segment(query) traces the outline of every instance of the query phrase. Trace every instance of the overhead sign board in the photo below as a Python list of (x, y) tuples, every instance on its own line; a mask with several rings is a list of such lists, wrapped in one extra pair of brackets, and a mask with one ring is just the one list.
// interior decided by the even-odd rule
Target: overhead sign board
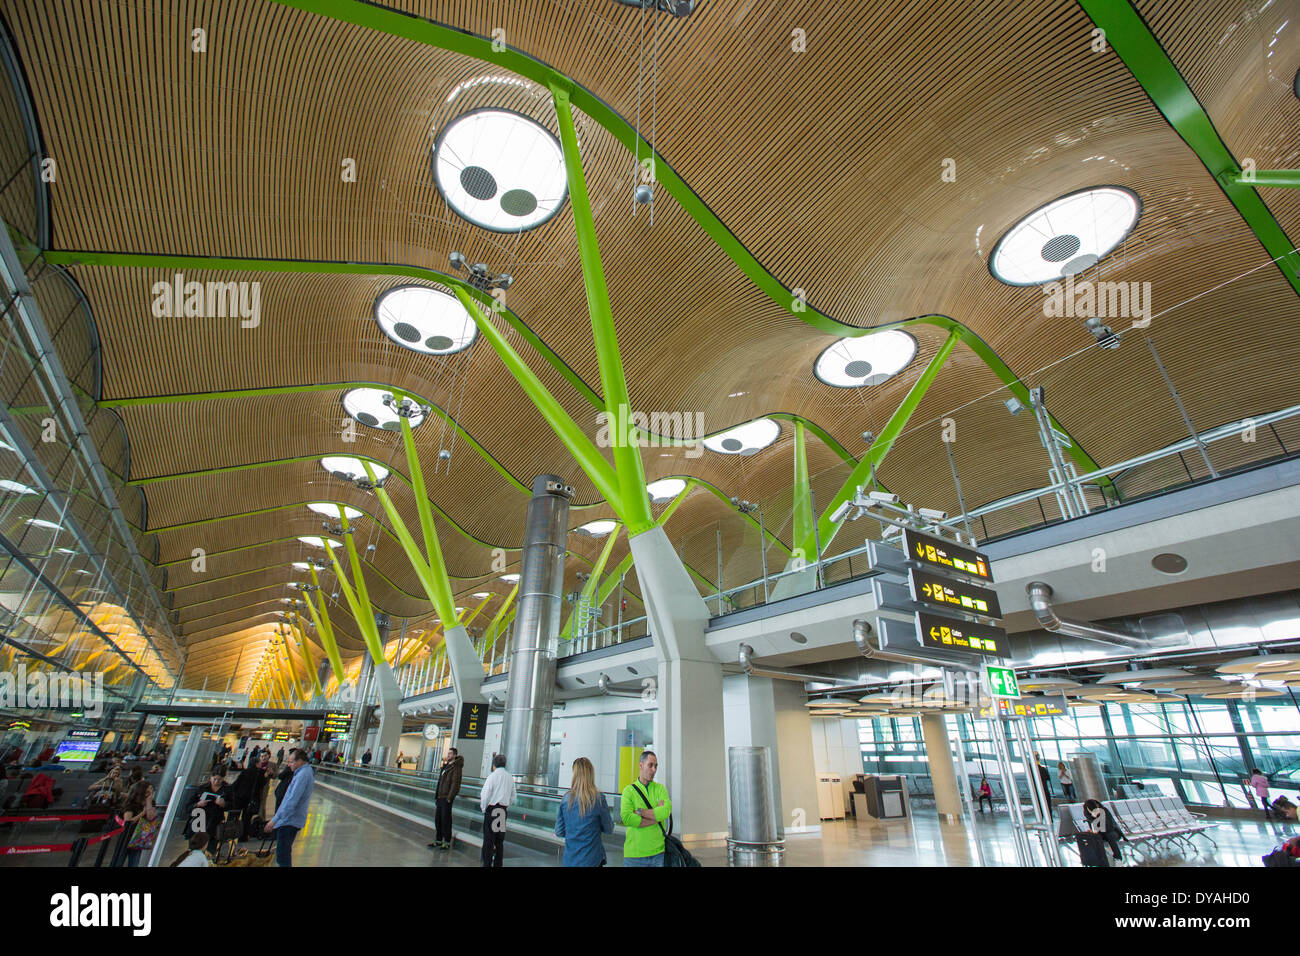
[(1020, 697), (1018, 685), (1013, 668), (987, 664), (986, 669), (990, 687), (991, 697), (1013, 699)]
[(345, 736), (351, 729), (353, 716), (351, 713), (337, 713), (331, 712), (326, 715), (323, 725), (323, 732), (326, 736), (333, 735)]
[(484, 703), (466, 701), (461, 706), (458, 739), (467, 740), (480, 740), (485, 738), (488, 710), (488, 705)]
[(965, 574), (987, 581), (992, 581), (991, 563), (987, 556), (972, 549), (961, 546), (936, 537), (904, 529), (904, 548), (907, 558), (928, 567)]
[(922, 646), (952, 651), (962, 651), (985, 657), (1005, 657), (1006, 633), (1003, 629), (989, 625), (978, 624), (959, 619), (923, 612), (916, 612), (915, 619), (918, 639)]
[(1038, 717), (1063, 716), (1069, 713), (1068, 700), (1062, 695), (1036, 695), (1005, 699), (997, 699), (995, 706), (979, 708), (978, 716), (984, 720), (992, 716), (1033, 718)]
[(911, 596), (915, 602), (996, 618), (1002, 617), (996, 591), (915, 569), (909, 569), (909, 580)]

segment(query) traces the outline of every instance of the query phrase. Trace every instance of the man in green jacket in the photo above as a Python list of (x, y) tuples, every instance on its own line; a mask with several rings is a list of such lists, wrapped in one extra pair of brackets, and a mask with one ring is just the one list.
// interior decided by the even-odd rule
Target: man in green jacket
[[(640, 758), (639, 781), (624, 788), (621, 797), (621, 819), (626, 828), (624, 855), (624, 866), (664, 867), (665, 839), (665, 828), (661, 825), (670, 818), (672, 808), (667, 788), (653, 781), (657, 768), (657, 756), (651, 751), (644, 751)], [(641, 793), (648, 799), (650, 807), (642, 797)]]

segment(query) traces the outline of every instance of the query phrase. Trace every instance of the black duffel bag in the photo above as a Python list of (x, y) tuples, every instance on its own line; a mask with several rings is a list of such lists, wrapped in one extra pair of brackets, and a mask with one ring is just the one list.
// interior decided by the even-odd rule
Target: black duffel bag
[[(701, 865), (676, 837), (671, 833), (672, 819), (670, 814), (669, 827), (665, 832), (662, 822), (658, 825), (665, 837), (664, 867), (700, 867)], [(645, 792), (639, 787), (633, 784), (648, 809), (654, 809)]]

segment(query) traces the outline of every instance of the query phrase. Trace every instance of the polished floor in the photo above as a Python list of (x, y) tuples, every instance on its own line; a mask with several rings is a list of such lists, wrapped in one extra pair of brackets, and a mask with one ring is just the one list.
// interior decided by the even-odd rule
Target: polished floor
[[(799, 834), (788, 837), (783, 865), (794, 867), (1018, 866), (1009, 819), (1004, 812), (977, 818), (975, 825), (940, 822), (931, 807), (919, 806), (911, 819), (893, 821), (863, 820), (824, 821), (821, 834)], [(478, 867), (479, 847), (461, 842), (451, 851), (431, 851), (425, 846), (433, 837), (433, 828), (405, 820), (318, 787), (313, 796), (307, 824), (294, 843), (294, 865), (304, 867), (402, 866), (407, 867)], [(1217, 821), (1211, 835), (1218, 849), (1202, 838), (1194, 840), (1200, 851), (1193, 855), (1170, 855), (1146, 860), (1125, 848), (1125, 865), (1154, 866), (1261, 866), (1260, 856), (1300, 830), (1295, 824), (1235, 820)], [(507, 833), (505, 866), (557, 866), (559, 855), (513, 845)], [(725, 841), (690, 846), (703, 866), (727, 866)], [(56, 854), (38, 857), (0, 856), (0, 866), (66, 866), (67, 856)], [(162, 859), (169, 862), (184, 848), (180, 838), (171, 838)], [(1080, 865), (1073, 846), (1062, 848), (1061, 858), (1066, 866)], [(618, 853), (609, 854), (612, 867), (622, 863)], [(81, 865), (93, 863), (93, 853)]]

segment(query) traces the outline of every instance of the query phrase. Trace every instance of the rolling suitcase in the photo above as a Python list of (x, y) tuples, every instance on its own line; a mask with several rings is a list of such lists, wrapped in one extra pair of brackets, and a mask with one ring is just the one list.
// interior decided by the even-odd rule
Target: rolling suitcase
[(1081, 862), (1084, 866), (1109, 867), (1104, 838), (1100, 834), (1092, 833), (1084, 833), (1076, 836)]

